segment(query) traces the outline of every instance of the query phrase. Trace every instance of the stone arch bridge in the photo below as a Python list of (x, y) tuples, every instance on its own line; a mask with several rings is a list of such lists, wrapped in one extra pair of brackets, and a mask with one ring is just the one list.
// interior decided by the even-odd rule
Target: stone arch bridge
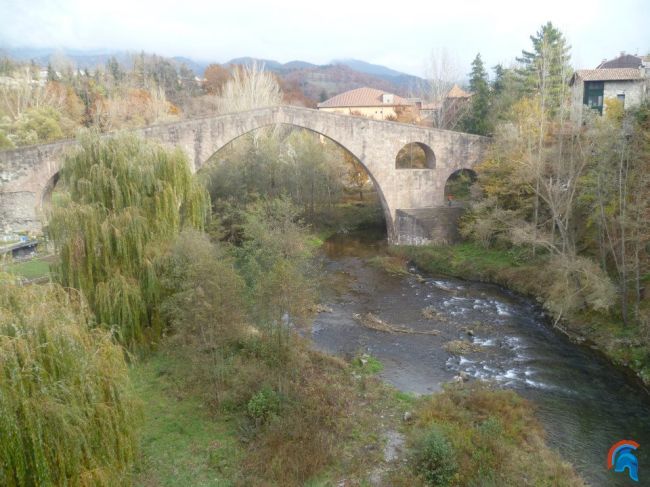
[[(235, 113), (185, 120), (138, 129), (132, 131), (146, 138), (156, 139), (168, 146), (180, 146), (187, 154), (194, 172), (199, 170), (213, 154), (233, 140), (256, 129), (277, 124), (286, 124), (314, 131), (332, 140), (355, 156), (366, 169), (380, 197), (386, 220), (389, 240), (393, 243), (417, 244), (431, 241), (431, 224), (421, 227), (420, 221), (445, 219), (444, 189), (448, 176), (460, 169), (470, 169), (481, 160), (487, 147), (487, 138), (469, 134), (325, 112), (298, 107), (278, 106)], [(23, 232), (40, 233), (42, 225), (44, 199), (51, 191), (58, 178), (58, 172), (66, 153), (78, 144), (71, 140), (14, 149), (0, 152), (0, 233)], [(401, 148), (410, 143), (417, 143), (426, 153), (427, 169), (400, 169), (396, 167), (396, 157)]]

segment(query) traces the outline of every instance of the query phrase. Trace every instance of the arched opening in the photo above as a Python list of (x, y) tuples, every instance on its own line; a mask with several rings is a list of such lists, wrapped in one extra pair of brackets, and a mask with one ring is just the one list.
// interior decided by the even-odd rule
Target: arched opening
[(446, 204), (450, 206), (464, 206), (471, 200), (471, 188), (477, 178), (477, 174), (472, 169), (460, 169), (453, 172), (447, 179), (444, 190), (444, 196)]
[(53, 203), (57, 201), (60, 198), (66, 198), (67, 191), (63, 183), (60, 179), (60, 174), (58, 171), (52, 175), (46, 184), (42, 192), (40, 200), (38, 203), (41, 206), (37, 209), (44, 229), (47, 226), (50, 213)]
[(435, 156), (433, 150), (428, 145), (418, 142), (410, 143), (401, 148), (396, 157), (396, 169), (431, 169), (435, 168)]
[(357, 157), (337, 142), (311, 129), (285, 124), (278, 124), (255, 129), (234, 139), (213, 154), (197, 173), (209, 189), (213, 202), (215, 212), (226, 214), (233, 206), (246, 204), (260, 197), (274, 197), (287, 196), (301, 211), (301, 218), (314, 228), (346, 233), (358, 228), (380, 232), (383, 239), (391, 222), (386, 202), (372, 175)]
[(60, 177), (59, 172), (56, 172), (48, 181), (45, 186), (42, 194), (41, 201), (41, 208), (44, 209), (51, 205), (53, 196), (56, 189), (61, 190), (57, 187)]

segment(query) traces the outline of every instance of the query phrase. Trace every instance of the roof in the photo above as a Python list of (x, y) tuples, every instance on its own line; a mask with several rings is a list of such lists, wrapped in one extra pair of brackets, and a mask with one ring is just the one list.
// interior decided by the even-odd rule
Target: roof
[[(341, 93), (317, 105), (318, 108), (349, 107), (384, 106), (412, 105), (413, 103), (397, 95), (380, 90), (367, 87), (363, 87)], [(382, 103), (382, 97), (385, 93), (393, 96), (393, 103)]]
[(468, 98), (472, 96), (472, 94), (467, 92), (463, 90), (456, 84), (454, 84), (454, 85), (447, 94), (447, 98)]
[(599, 69), (577, 70), (574, 75), (574, 78), (580, 78), (585, 81), (623, 81), (643, 79), (643, 75), (640, 69), (636, 68), (613, 68), (608, 69)]
[(644, 59), (640, 56), (621, 53), (618, 57), (611, 60), (604, 60), (598, 65), (596, 69), (619, 68), (637, 68), (641, 66)]

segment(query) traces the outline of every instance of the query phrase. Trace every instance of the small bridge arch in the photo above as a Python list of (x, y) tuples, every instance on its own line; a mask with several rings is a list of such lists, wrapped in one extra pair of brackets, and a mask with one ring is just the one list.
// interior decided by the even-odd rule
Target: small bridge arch
[[(487, 146), (487, 138), (479, 136), (400, 123), (375, 120), (296, 107), (278, 106), (241, 112), (186, 120), (137, 129), (132, 131), (146, 138), (156, 139), (171, 147), (180, 146), (187, 154), (194, 172), (202, 167), (216, 152), (235, 139), (260, 128), (278, 124), (292, 125), (318, 133), (332, 140), (349, 152), (365, 167), (380, 196), (386, 218), (389, 242), (408, 243), (408, 239), (398, 238), (401, 232), (396, 221), (397, 210), (434, 208), (444, 204), (444, 186), (450, 174), (461, 168), (471, 168), (481, 160)], [(67, 151), (77, 146), (76, 141), (63, 141), (0, 152), (0, 233), (23, 231), (40, 232), (43, 197), (54, 180)], [(420, 143), (431, 149), (435, 157), (435, 167), (412, 170), (396, 168), (396, 157), (401, 148), (410, 143)]]

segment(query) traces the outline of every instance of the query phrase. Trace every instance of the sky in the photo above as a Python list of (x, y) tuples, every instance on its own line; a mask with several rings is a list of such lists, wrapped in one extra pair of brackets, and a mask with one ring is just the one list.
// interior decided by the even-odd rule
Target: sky
[(320, 64), (336, 59), (352, 58), (383, 65), (415, 75), (425, 75), (432, 53), (439, 56), (443, 49), (454, 60), (462, 72), (469, 72), (472, 59), (479, 51), (487, 66), (512, 63), (521, 50), (532, 46), (529, 37), (549, 20), (563, 32), (571, 45), (573, 65), (577, 68), (594, 68), (602, 59), (616, 57), (620, 51), (643, 54), (650, 53), (650, 0), (539, 0), (532, 2), (521, 0), (383, 1), (328, 0), (317, 2), (306, 0), (265, 1), (247, 0), (0, 0), (0, 47), (40, 47), (144, 51), (167, 56), (185, 56), (201, 61), (224, 62), (236, 57), (249, 56), (286, 62), (297, 59)]

